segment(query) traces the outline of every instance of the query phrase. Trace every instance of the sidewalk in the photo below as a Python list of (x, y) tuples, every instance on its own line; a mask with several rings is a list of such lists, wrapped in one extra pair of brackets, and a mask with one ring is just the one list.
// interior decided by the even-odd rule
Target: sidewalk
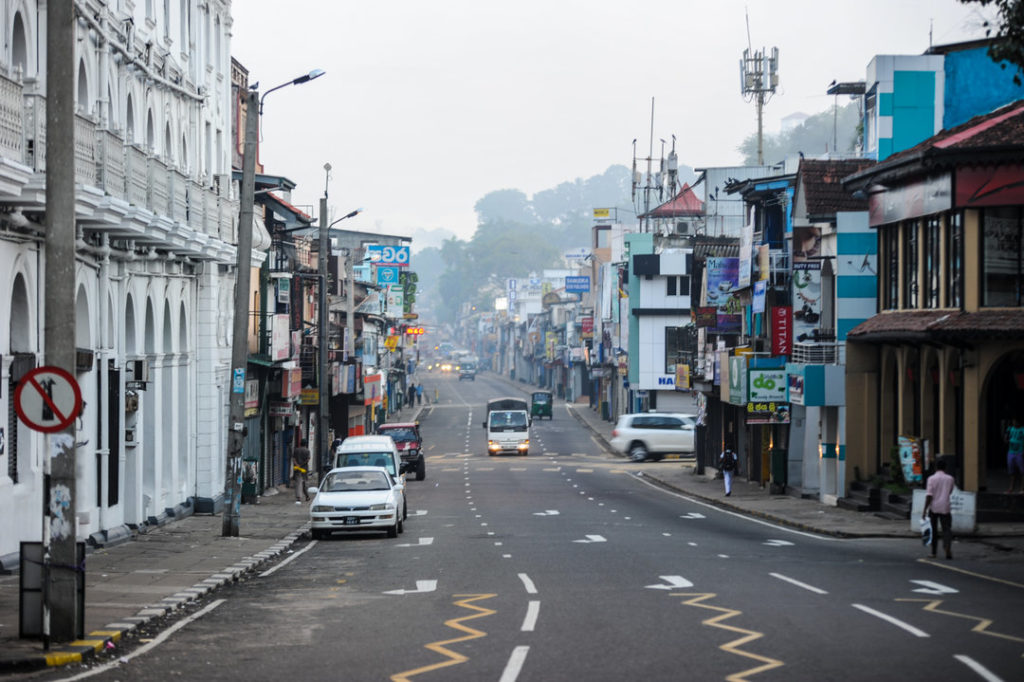
[(158, 527), (117, 546), (98, 549), (86, 556), (85, 639), (45, 651), (38, 640), (19, 639), (19, 575), (0, 576), (0, 674), (84, 662), (102, 652), (116, 658), (120, 640), (153, 620), (158, 619), (225, 584), (243, 579), (267, 562), (285, 552), (305, 530), (308, 523), (308, 506), (295, 504), (294, 492), (284, 487), (268, 489), (256, 504), (242, 505), (239, 518), (240, 537), (222, 537), (222, 515), (195, 515)]

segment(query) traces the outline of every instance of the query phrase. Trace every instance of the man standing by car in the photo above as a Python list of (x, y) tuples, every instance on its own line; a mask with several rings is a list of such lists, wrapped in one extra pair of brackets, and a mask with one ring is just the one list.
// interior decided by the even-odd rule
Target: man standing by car
[(307, 488), (307, 480), (310, 452), (304, 440), (292, 451), (292, 459), (293, 471), (292, 478), (295, 490), (296, 505), (300, 505), (303, 494), (307, 502), (310, 500)]
[(722, 474), (724, 480), (725, 496), (730, 496), (733, 473), (738, 469), (738, 456), (728, 445), (720, 454), (718, 460), (718, 467)]

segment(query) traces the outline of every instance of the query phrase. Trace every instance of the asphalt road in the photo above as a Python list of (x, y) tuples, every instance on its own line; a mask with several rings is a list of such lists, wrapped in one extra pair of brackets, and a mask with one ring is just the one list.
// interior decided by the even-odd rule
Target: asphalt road
[[(192, 610), (209, 609), (146, 653), (89, 678), (99, 680), (249, 679), (478, 681), (643, 680), (839, 680), (865, 679), (1024, 680), (1024, 580), (1008, 566), (962, 562), (951, 572), (918, 561), (920, 550), (903, 541), (826, 539), (748, 518), (653, 487), (636, 474), (644, 468), (608, 454), (560, 404), (552, 421), (533, 421), (529, 457), (490, 457), (485, 454), (482, 406), (509, 389), (483, 373), (472, 383), (437, 374), (424, 382), (429, 395), (436, 386), (440, 400), (421, 416), (427, 459), (427, 479), (408, 483), (410, 514), (403, 536), (337, 535), (326, 541), (309, 541), (261, 576), (220, 591)], [(67, 670), (50, 676), (74, 679)]]

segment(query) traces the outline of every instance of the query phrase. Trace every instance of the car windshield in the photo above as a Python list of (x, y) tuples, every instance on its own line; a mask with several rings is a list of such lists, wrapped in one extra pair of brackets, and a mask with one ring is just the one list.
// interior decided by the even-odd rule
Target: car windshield
[(490, 426), (491, 430), (525, 430), (527, 423), (526, 413), (519, 411), (500, 411), (498, 412), (492, 412), (490, 416)]
[(321, 490), (327, 492), (376, 491), (390, 489), (388, 478), (383, 472), (367, 471), (357, 472), (332, 472), (327, 475)]
[(414, 430), (409, 427), (397, 427), (395, 428), (382, 428), (381, 432), (389, 436), (397, 442), (414, 441), (418, 439)]
[(540, 404), (545, 404), (550, 401), (550, 396), (545, 393), (539, 393), (533, 395), (533, 402)]
[(341, 467), (368, 466), (376, 466), (386, 468), (389, 473), (395, 475), (393, 463), (393, 458), (390, 453), (384, 452), (350, 452), (339, 454), (336, 466)]

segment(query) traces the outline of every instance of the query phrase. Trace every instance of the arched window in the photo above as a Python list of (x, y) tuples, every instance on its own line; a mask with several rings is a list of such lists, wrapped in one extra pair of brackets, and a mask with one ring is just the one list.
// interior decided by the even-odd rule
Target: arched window
[(133, 144), (135, 140), (135, 128), (133, 104), (131, 95), (129, 95), (127, 99), (127, 104), (125, 124), (125, 141), (129, 144)]
[(17, 73), (18, 71), (23, 78), (26, 74), (29, 67), (29, 54), (27, 44), (26, 31), (21, 12), (15, 14), (11, 39), (11, 48), (12, 66)]
[(91, 109), (89, 98), (87, 77), (86, 72), (86, 68), (84, 60), (80, 60), (78, 71), (76, 112), (86, 115), (90, 115)]

